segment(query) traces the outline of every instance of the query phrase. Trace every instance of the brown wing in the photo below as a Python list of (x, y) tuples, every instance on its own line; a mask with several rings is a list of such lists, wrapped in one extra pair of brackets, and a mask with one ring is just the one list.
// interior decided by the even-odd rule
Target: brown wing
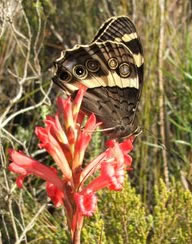
[(124, 16), (112, 17), (103, 24), (90, 45), (78, 45), (71, 49), (62, 52), (61, 56), (56, 62), (56, 73), (53, 81), (66, 91), (73, 96), (79, 88), (79, 84), (84, 84), (88, 89), (82, 103), (83, 110), (89, 113), (92, 112), (96, 114), (97, 119), (102, 121), (104, 128), (111, 129), (110, 134), (111, 137), (123, 137), (132, 133), (137, 128), (135, 117), (138, 104), (141, 93), (143, 82), (143, 53), (141, 44), (134, 25), (128, 18)]
[(79, 89), (80, 84), (84, 84), (88, 89), (84, 98), (82, 106), (83, 110), (87, 112), (92, 112), (96, 114), (97, 118), (103, 122), (105, 128), (113, 128), (113, 133), (115, 136), (123, 136), (129, 133), (132, 129), (139, 96), (139, 77), (137, 71), (137, 66), (131, 53), (124, 44), (107, 41), (102, 43), (93, 43), (89, 45), (82, 45), (66, 51), (56, 62), (56, 74), (53, 80), (56, 83), (71, 94)]

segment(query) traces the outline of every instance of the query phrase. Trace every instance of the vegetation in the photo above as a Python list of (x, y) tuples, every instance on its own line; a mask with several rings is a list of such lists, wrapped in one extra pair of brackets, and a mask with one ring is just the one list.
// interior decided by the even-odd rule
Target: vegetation
[[(0, 179), (0, 242), (5, 243), (69, 243), (69, 236), (66, 223), (65, 215), (62, 209), (55, 209), (48, 200), (44, 190), (45, 186), (42, 181), (29, 177), (23, 190), (18, 190), (15, 185), (15, 176), (7, 172), (8, 160), (8, 148), (15, 148), (24, 151), (41, 161), (53, 164), (44, 151), (38, 149), (34, 129), (46, 115), (54, 112), (56, 96), (62, 92), (52, 84), (49, 69), (52, 63), (60, 54), (61, 50), (71, 47), (77, 43), (86, 43), (90, 42), (99, 26), (109, 17), (115, 15), (128, 15), (136, 25), (144, 47), (145, 61), (145, 80), (139, 114), (139, 119), (143, 132), (136, 141), (133, 156), (133, 169), (129, 174), (123, 192), (113, 193), (106, 191), (100, 193), (98, 212), (91, 218), (87, 219), (83, 229), (82, 243), (164, 243), (192, 243), (192, 99), (192, 4), (190, 0), (174, 0), (170, 1), (158, 0), (151, 1), (143, 0), (128, 1), (124, 0), (67, 0), (63, 1), (49, 0), (24, 1), (2, 0), (0, 4), (0, 160), (1, 164)], [(103, 150), (103, 138), (96, 134), (87, 154), (86, 159), (93, 157)]]

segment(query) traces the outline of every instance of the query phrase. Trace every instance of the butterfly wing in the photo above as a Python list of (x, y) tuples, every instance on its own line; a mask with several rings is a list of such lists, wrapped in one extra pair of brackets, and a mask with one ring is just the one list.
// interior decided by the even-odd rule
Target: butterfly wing
[[(96, 114), (97, 119), (103, 121), (103, 127), (110, 129), (109, 135), (114, 138), (127, 136), (132, 133), (137, 127), (135, 119), (136, 112), (141, 92), (143, 77), (143, 58), (139, 39), (135, 44), (138, 50), (131, 48), (130, 44), (131, 40), (127, 41), (130, 34), (136, 31), (134, 26), (128, 18), (118, 17), (120, 18), (110, 18), (101, 28), (96, 35), (93, 42), (89, 45), (79, 45), (62, 53), (60, 58), (56, 62), (56, 74), (52, 80), (68, 93), (74, 95), (79, 88), (80, 84), (84, 84), (88, 89), (82, 103), (83, 110), (89, 113), (92, 112)], [(117, 31), (119, 27), (119, 24), (123, 25), (122, 30)], [(125, 19), (125, 23), (120, 24)]]
[(100, 43), (93, 43), (89, 45), (85, 45), (77, 46), (70, 50), (67, 50), (63, 55), (56, 63), (56, 74), (53, 80), (56, 83), (71, 94), (79, 89), (80, 84), (84, 84), (88, 88), (82, 104), (83, 110), (87, 112), (92, 112), (96, 114), (97, 118), (103, 122), (105, 128), (113, 128), (113, 133), (120, 137), (128, 133), (128, 124), (130, 128), (134, 119), (134, 118), (139, 96), (139, 81), (137, 72), (137, 68), (132, 55), (124, 44), (108, 41)]
[(140, 85), (142, 87), (144, 72), (144, 63), (143, 50), (141, 42), (134, 24), (132, 22), (127, 16), (121, 16), (117, 17), (112, 17), (107, 20), (100, 28), (96, 34), (92, 42), (103, 42), (109, 40), (125, 44), (129, 50), (132, 54), (136, 64), (138, 72)]

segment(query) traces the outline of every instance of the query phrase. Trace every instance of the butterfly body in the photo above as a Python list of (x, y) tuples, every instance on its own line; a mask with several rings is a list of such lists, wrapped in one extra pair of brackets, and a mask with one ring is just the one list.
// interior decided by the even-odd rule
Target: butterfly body
[(83, 100), (82, 109), (87, 113), (94, 113), (99, 121), (103, 121), (103, 127), (108, 130), (109, 137), (120, 138), (125, 137), (133, 133), (137, 128), (136, 113), (141, 93), (143, 82), (143, 56), (142, 47), (134, 26), (132, 22), (126, 16), (113, 17), (103, 24), (91, 43), (87, 45), (77, 45), (73, 48), (62, 52), (61, 57), (55, 61), (56, 73), (52, 80), (70, 95), (74, 96), (82, 83), (88, 88)]

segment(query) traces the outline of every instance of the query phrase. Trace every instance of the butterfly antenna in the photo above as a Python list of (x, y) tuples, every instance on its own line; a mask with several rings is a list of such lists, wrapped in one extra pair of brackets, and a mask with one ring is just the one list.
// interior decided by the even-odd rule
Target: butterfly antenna
[(166, 150), (167, 151), (166, 145), (162, 143), (161, 138), (156, 136), (150, 129), (147, 129), (143, 127), (142, 130), (144, 131), (148, 131), (146, 132), (150, 133), (150, 137), (153, 138), (157, 139), (157, 144), (156, 145), (163, 150)]
[(162, 150), (166, 150), (166, 152), (167, 152), (169, 156), (174, 155), (176, 155), (181, 161), (185, 162), (185, 160), (181, 157), (179, 153), (174, 150), (170, 149), (168, 150), (165, 144), (162, 143), (160, 137), (158, 137), (152, 133), (152, 131), (148, 129), (144, 128), (142, 129), (149, 132), (150, 132), (151, 136), (152, 137), (156, 139), (157, 139), (157, 144), (154, 144), (150, 143), (152, 144), (148, 143), (150, 144), (146, 143), (147, 144), (153, 146), (153, 145), (161, 149)]

